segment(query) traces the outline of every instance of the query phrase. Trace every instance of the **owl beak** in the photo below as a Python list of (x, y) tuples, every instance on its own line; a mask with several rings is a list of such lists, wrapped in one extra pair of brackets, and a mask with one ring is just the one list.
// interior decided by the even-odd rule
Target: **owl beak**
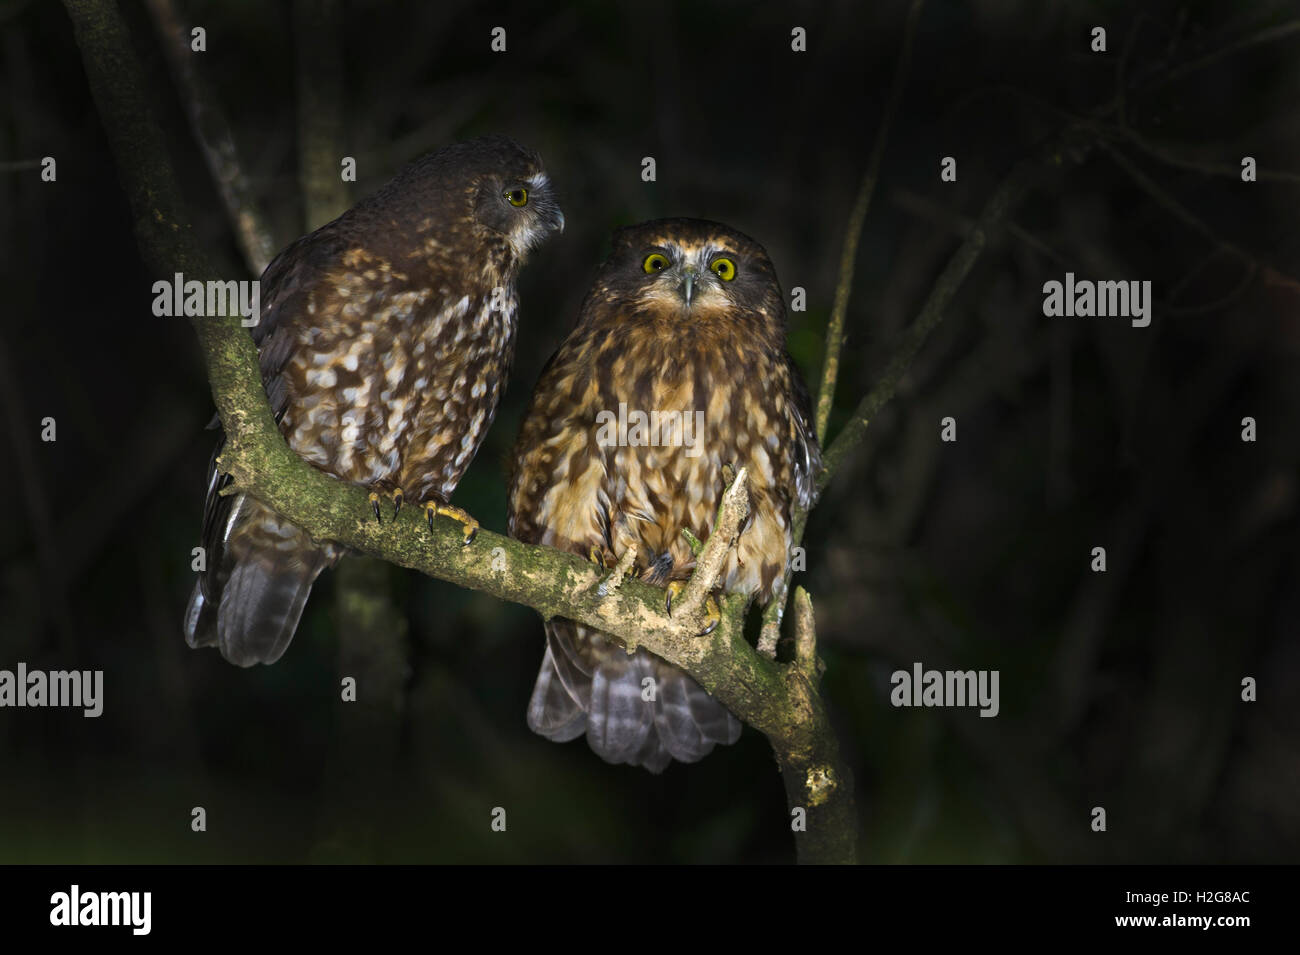
[(553, 218), (553, 224), (556, 232), (562, 234), (565, 227), (565, 218), (562, 211), (556, 207)]
[(683, 271), (684, 276), (681, 286), (681, 293), (687, 307), (690, 307), (694, 296), (695, 288), (699, 275), (698, 270), (693, 267), (688, 266)]

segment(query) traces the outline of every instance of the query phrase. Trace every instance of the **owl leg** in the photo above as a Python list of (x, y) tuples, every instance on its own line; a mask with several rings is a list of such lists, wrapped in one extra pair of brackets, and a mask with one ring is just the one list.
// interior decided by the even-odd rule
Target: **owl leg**
[(428, 500), (424, 504), (426, 518), (430, 530), (433, 530), (433, 521), (435, 514), (450, 517), (464, 525), (464, 532), (463, 545), (469, 545), (475, 539), (480, 526), (478, 521), (461, 508), (457, 507), (434, 500)]
[[(700, 631), (696, 636), (704, 636), (713, 632), (721, 622), (721, 612), (714, 594), (710, 594), (705, 598), (704, 607), (707, 624), (704, 630)], [(673, 580), (667, 584), (667, 593), (665, 603), (665, 612), (671, 616), (673, 600), (686, 588), (686, 581)]]
[(381, 497), (391, 496), (393, 500), (392, 518), (396, 519), (404, 500), (403, 490), (386, 481), (380, 481), (372, 485), (368, 497), (369, 501), (377, 522), (382, 523), (380, 504)]

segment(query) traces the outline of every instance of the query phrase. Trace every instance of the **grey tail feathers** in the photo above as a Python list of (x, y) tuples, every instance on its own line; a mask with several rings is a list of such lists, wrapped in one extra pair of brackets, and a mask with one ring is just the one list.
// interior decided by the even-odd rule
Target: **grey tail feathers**
[(741, 734), (743, 724), (686, 673), (641, 648), (631, 655), (594, 632), (568, 621), (558, 620), (547, 623), (547, 645), (528, 710), (529, 728), (558, 743), (586, 734), (590, 748), (608, 762), (635, 764), (658, 774), (673, 761), (696, 762), (711, 752), (716, 744), (733, 744)]
[(233, 503), (220, 540), (208, 545), (208, 569), (201, 574), (192, 592), (185, 619), (185, 636), (190, 647), (217, 646), (225, 660), (243, 667), (276, 662), (289, 647), (313, 584), (320, 572), (337, 558), (334, 548), (318, 546), (301, 530), (249, 497), (240, 494)]

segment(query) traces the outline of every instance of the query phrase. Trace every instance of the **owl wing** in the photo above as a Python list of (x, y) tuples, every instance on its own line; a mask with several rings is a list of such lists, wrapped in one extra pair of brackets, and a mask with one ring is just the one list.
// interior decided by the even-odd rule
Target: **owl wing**
[[(275, 662), (288, 647), (315, 579), (339, 554), (335, 547), (319, 547), (302, 531), (247, 495), (222, 495), (231, 478), (220, 471), (217, 463), (226, 441), (219, 438), (209, 462), (201, 537), (207, 564), (196, 582), (187, 608), (184, 629), (190, 647), (217, 645), (225, 658), (241, 666)], [(289, 397), (282, 371), (290, 359), (296, 338), (296, 317), (307, 312), (307, 295), (343, 252), (346, 244), (327, 226), (292, 243), (273, 260), (262, 275), (262, 300), (258, 324), (251, 331), (259, 350), (259, 364), (272, 413), (279, 424), (288, 408)], [(215, 417), (209, 427), (220, 426)]]
[(786, 351), (784, 358), (789, 378), (792, 401), (792, 420), (794, 443), (793, 453), (794, 473), (794, 500), (805, 510), (810, 509), (816, 499), (816, 478), (821, 469), (821, 450), (816, 436), (811, 398), (802, 376), (792, 356)]

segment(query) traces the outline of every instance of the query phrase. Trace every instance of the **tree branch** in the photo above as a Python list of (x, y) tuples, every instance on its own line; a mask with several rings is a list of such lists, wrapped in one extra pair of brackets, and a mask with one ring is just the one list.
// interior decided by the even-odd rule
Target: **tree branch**
[(915, 356), (932, 332), (942, 321), (949, 303), (992, 237), (1000, 230), (1011, 212), (1041, 174), (1044, 164), (1037, 157), (1019, 162), (997, 187), (963, 242), (942, 271), (917, 317), (908, 328), (876, 384), (859, 403), (848, 422), (823, 454), (823, 467), (817, 479), (817, 490), (822, 490), (847, 457), (862, 441), (869, 423), (892, 398)]
[[(1003, 226), (1011, 212), (1047, 167), (1042, 159), (1036, 157), (1019, 162), (997, 188), (934, 284), (921, 310), (907, 330), (876, 384), (859, 403), (849, 421), (823, 453), (822, 468), (816, 479), (816, 490), (819, 495), (850, 454), (860, 445), (870, 422), (892, 398), (920, 348), (942, 320), (950, 302), (991, 238)], [(763, 623), (758, 646), (761, 653), (774, 657), (793, 567), (789, 565), (763, 615)], [(809, 512), (796, 507), (792, 519), (792, 546), (801, 544)]]
[[(852, 285), (859, 239), (878, 179), (879, 170), (892, 121), (901, 97), (916, 30), (924, 0), (912, 0), (904, 32), (904, 38), (886, 106), (846, 229), (841, 255), (836, 294), (826, 335), (823, 369), (815, 409), (815, 431), (819, 444), (824, 445), (837, 382), (844, 339), (844, 326)], [(787, 595), (793, 571), (789, 564), (774, 585), (772, 596), (764, 610), (758, 648), (761, 654), (775, 660)], [(791, 549), (801, 546), (809, 512), (796, 506), (792, 520)]]
[(196, 68), (189, 35), (176, 10), (173, 0), (146, 0), (179, 93), (188, 113), (193, 133), (224, 203), (246, 264), (253, 275), (261, 275), (270, 261), (275, 251), (270, 229), (262, 216), (251, 185), (239, 160), (232, 130), (215, 94)]
[(724, 493), (718, 509), (714, 527), (696, 560), (695, 570), (680, 596), (674, 603), (674, 609), (680, 614), (693, 614), (700, 608), (714, 587), (726, 561), (727, 555), (736, 542), (742, 524), (749, 513), (748, 475), (746, 469), (742, 467)]
[(816, 435), (819, 442), (824, 442), (832, 408), (844, 336), (844, 324), (853, 283), (853, 276), (859, 239), (875, 188), (884, 151), (892, 121), (901, 97), (917, 25), (924, 0), (913, 0), (908, 15), (902, 47), (885, 109), (848, 223), (842, 249), (836, 293), (826, 337), (823, 370), (816, 406)]

